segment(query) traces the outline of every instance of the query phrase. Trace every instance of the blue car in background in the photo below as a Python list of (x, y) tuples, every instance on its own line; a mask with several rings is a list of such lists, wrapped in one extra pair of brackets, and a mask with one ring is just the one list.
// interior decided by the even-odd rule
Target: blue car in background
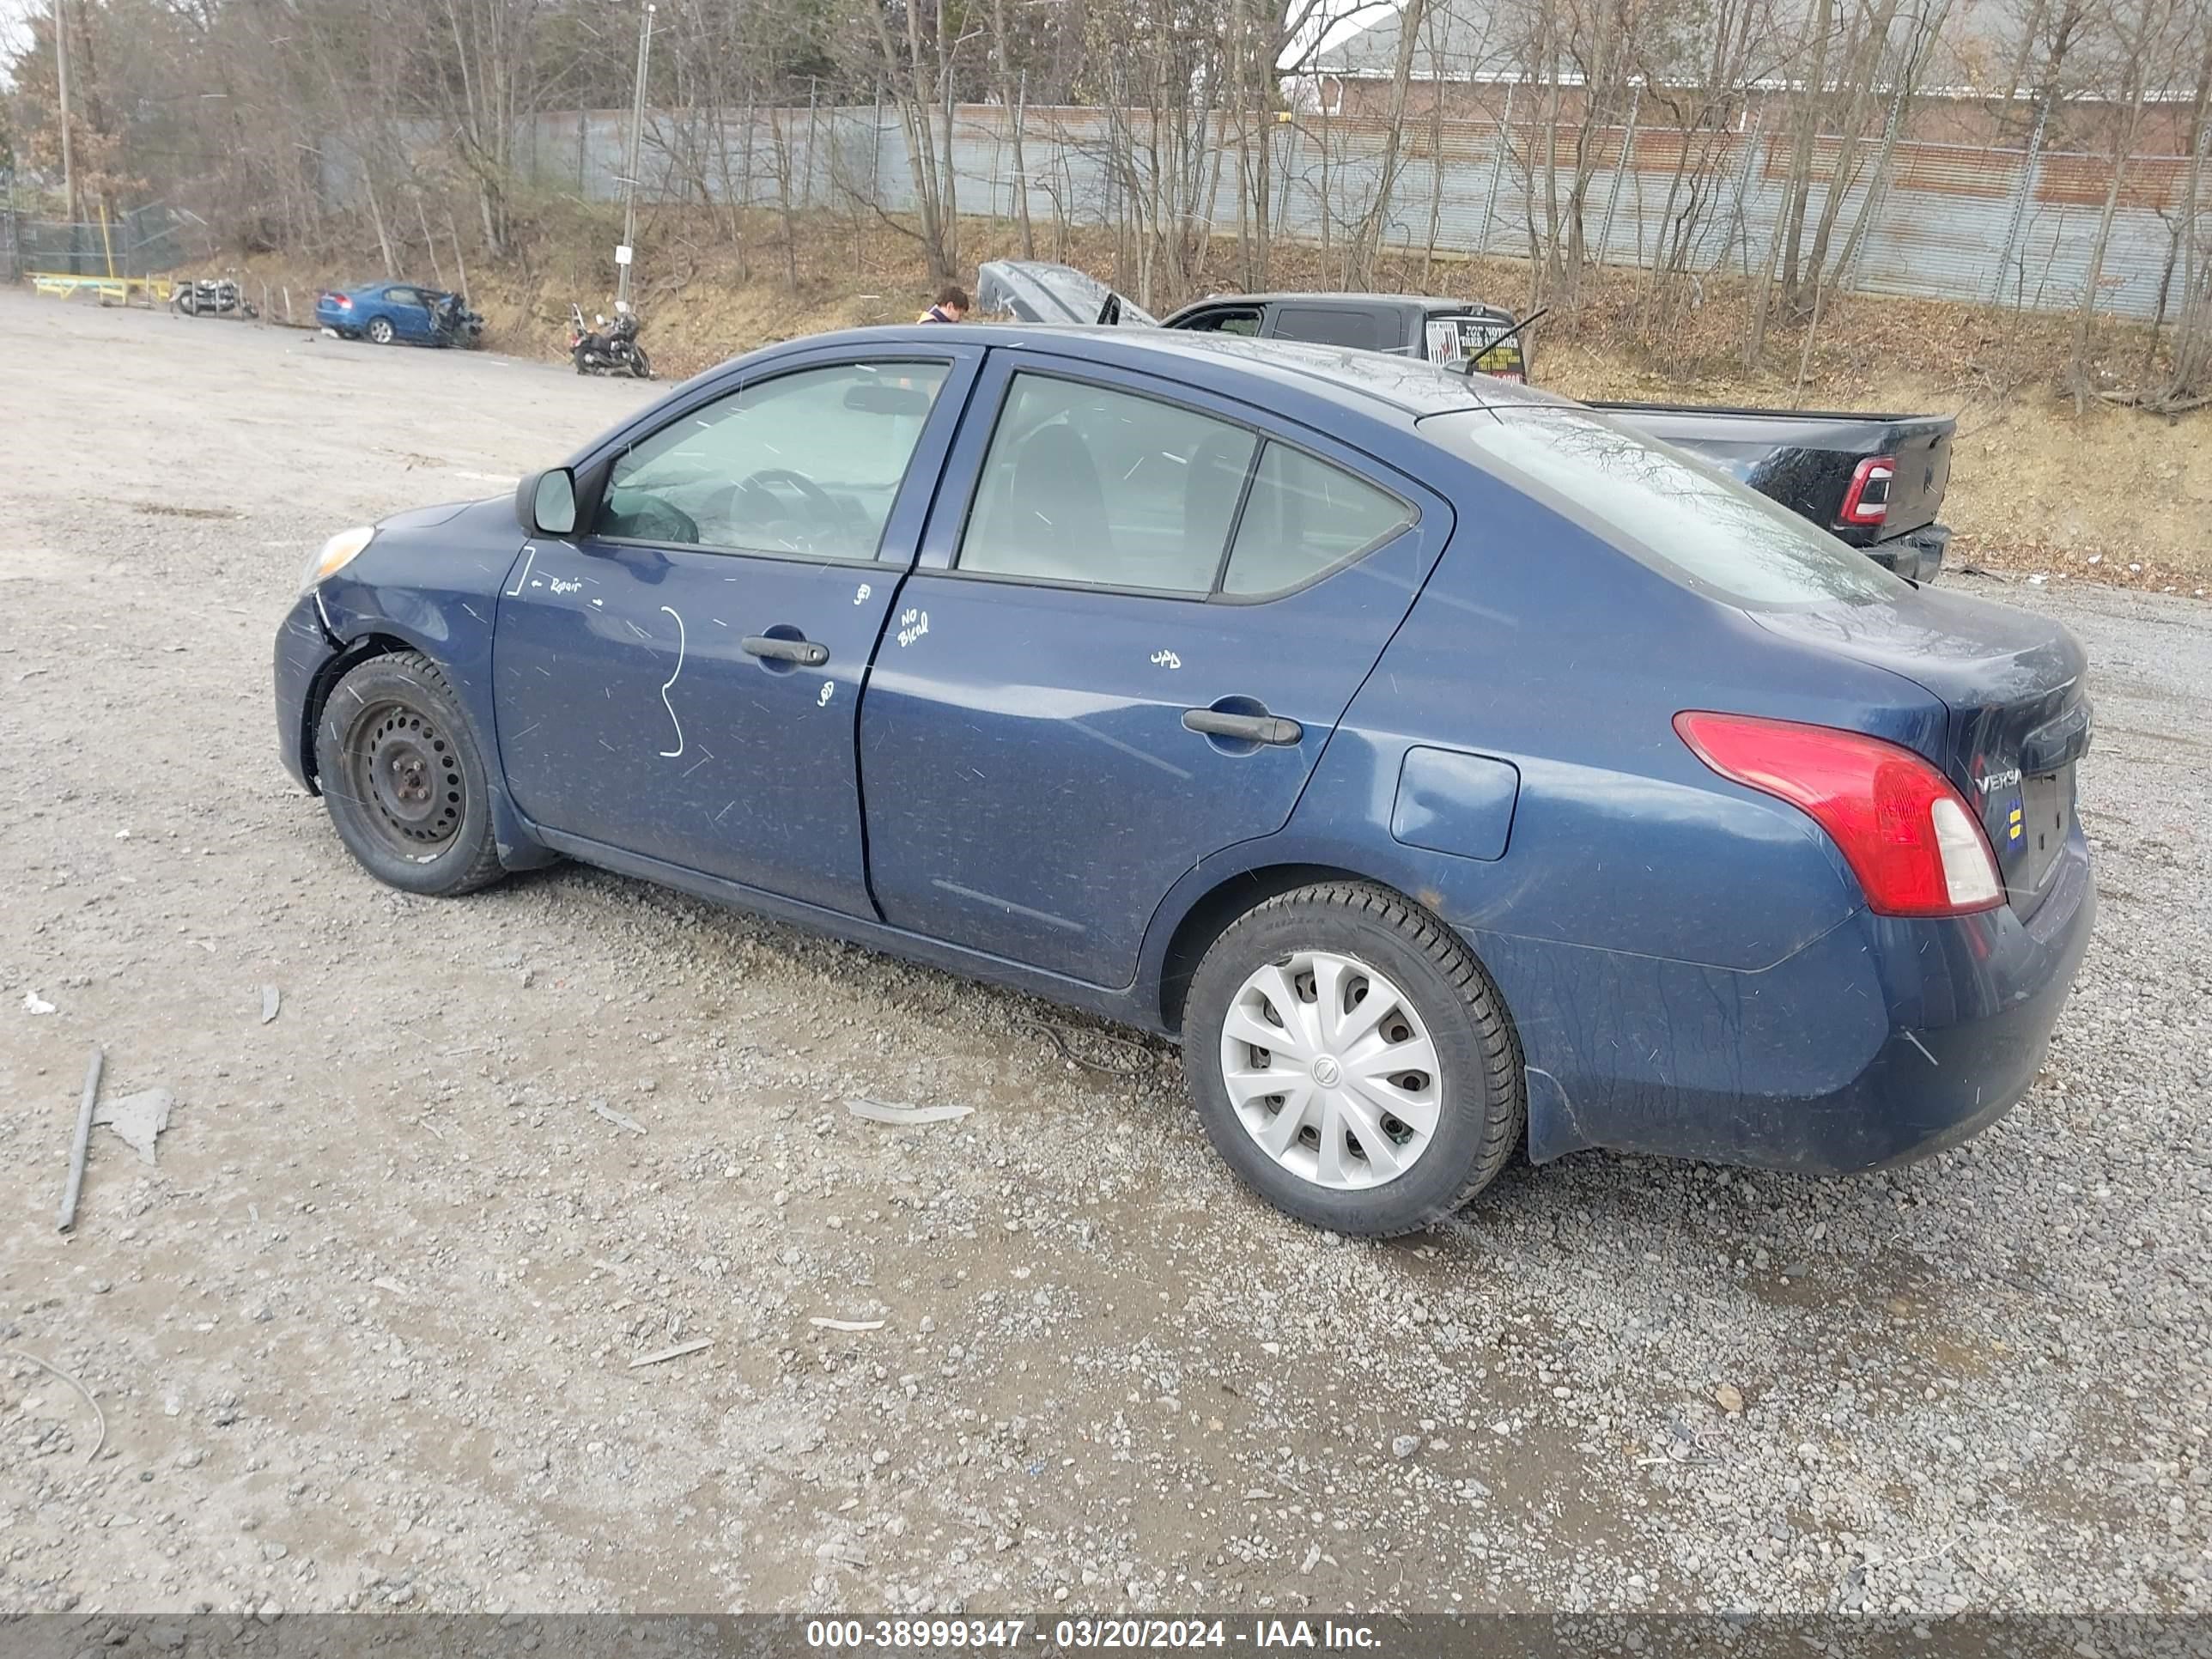
[(325, 291), (318, 295), (316, 313), (319, 325), (343, 338), (362, 338), (380, 345), (404, 343), (439, 346), (476, 344), (482, 334), (483, 318), (467, 307), (464, 295), (408, 283), (382, 283), (343, 290)]
[(499, 501), (428, 507), (335, 536), (313, 557), (275, 647), (282, 758), (368, 872), (405, 891), (455, 895), (563, 856), (774, 915), (1179, 1038), (1197, 1116), (1237, 1173), (1285, 1211), (1338, 1232), (1387, 1236), (1449, 1216), (1523, 1144), (1536, 1163), (1590, 1146), (1836, 1174), (1954, 1145), (2007, 1110), (2033, 1080), (2091, 932), (2095, 900), (2074, 782), (2092, 727), (2082, 649), (2057, 623), (1899, 579), (1774, 502), (1577, 404), (1401, 357), (1165, 331), (952, 326), (837, 333), (774, 346), (696, 379)]

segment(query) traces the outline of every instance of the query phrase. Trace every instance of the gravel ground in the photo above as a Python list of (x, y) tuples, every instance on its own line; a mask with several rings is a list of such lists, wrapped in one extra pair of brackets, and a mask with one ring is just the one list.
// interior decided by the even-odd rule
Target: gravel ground
[[(1506, 1174), (1461, 1224), (1410, 1243), (1355, 1245), (1300, 1229), (1243, 1194), (1205, 1148), (1166, 1049), (1140, 1048), (1133, 1078), (1075, 1068), (1019, 1021), (1034, 1005), (608, 876), (558, 868), (458, 903), (410, 899), (372, 884), (275, 764), (267, 663), (304, 556), (329, 530), (407, 505), (493, 491), (653, 393), (538, 366), (0, 295), (0, 1184), (15, 1219), (0, 1241), (0, 1609), (599, 1608), (2142, 1610), (2212, 1608), (2212, 1279), (2205, 1249), (2212, 1208), (2212, 887), (2202, 785), (2212, 708), (2212, 608), (2083, 586), (1991, 589), (2064, 617), (2090, 645), (2101, 726), (2081, 787), (2104, 899), (2100, 933), (2032, 1097), (1969, 1147), (1893, 1175), (1829, 1182), (1589, 1154)], [(88, 1046), (106, 1046), (108, 1097), (166, 1086), (177, 1103), (153, 1168), (100, 1128), (76, 1233), (52, 1228)], [(896, 1129), (850, 1117), (844, 1097), (975, 1107), (965, 1120)], [(634, 1358), (704, 1338), (708, 1348), (643, 1367)], [(1127, 1058), (1092, 1030), (1078, 1051)]]

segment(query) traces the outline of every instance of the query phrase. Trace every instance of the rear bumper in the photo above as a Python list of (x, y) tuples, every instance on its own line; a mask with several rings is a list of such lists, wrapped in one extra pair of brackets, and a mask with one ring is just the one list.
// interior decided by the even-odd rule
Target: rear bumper
[[(2008, 908), (1959, 920), (1904, 921), (1860, 914), (1784, 962), (1754, 975), (1611, 957), (1590, 988), (1613, 1002), (1578, 1030), (1522, 1029), (1530, 1076), (1529, 1152), (1535, 1161), (1589, 1146), (1818, 1175), (1843, 1175), (1918, 1159), (1962, 1142), (2003, 1115), (2032, 1085), (2094, 926), (2095, 897), (2087, 848), (2078, 831), (2070, 838), (2044, 903), (2024, 922)], [(1524, 971), (1557, 975), (1562, 963), (1525, 961), (1487, 938), (1480, 945), (1512, 1006)]]
[(1938, 522), (1897, 537), (1869, 544), (1863, 550), (1878, 563), (1907, 579), (1920, 583), (1933, 582), (1938, 574), (1953, 532), (1948, 526)]

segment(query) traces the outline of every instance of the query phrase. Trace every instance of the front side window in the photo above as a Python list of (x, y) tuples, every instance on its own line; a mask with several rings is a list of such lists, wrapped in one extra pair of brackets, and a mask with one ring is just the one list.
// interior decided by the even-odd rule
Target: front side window
[(1261, 313), (1255, 308), (1225, 308), (1202, 313), (1188, 322), (1176, 325), (1180, 329), (1250, 337), (1258, 336), (1261, 324)]
[(1510, 477), (1516, 475), (1535, 485), (1569, 517), (1589, 524), (1608, 540), (1678, 580), (1739, 605), (1796, 605), (1893, 599), (1910, 591), (1909, 585), (1778, 503), (1675, 451), (1581, 409), (1534, 405), (1431, 416), (1420, 424), (1431, 438), (1465, 447)]
[(985, 459), (957, 563), (965, 572), (1197, 596), (1212, 592), (1259, 441), (1246, 428), (1147, 397), (1036, 374), (1014, 375)]
[(602, 537), (832, 561), (874, 560), (895, 501), (949, 366), (941, 362), (884, 362), (802, 370), (753, 384), (681, 416), (623, 453), (612, 467), (596, 529)]

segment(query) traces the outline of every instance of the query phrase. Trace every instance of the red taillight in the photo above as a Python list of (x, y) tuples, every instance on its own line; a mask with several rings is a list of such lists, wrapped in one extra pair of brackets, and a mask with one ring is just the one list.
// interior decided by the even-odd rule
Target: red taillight
[(1870, 908), (1881, 915), (1918, 917), (1957, 915), (1996, 907), (2004, 894), (1987, 841), (1963, 797), (1932, 764), (1909, 750), (1859, 733), (1802, 723), (1687, 710), (1673, 722), (1679, 735), (1705, 764), (1725, 778), (1789, 802), (1806, 812), (1831, 836), (1859, 881)]
[(336, 293), (326, 293), (320, 296), (324, 300), (340, 308), (351, 308), (352, 302), (348, 295)]
[(1844, 525), (1861, 526), (1880, 526), (1885, 521), (1894, 471), (1894, 457), (1881, 456), (1866, 459), (1857, 465), (1841, 507), (1838, 521)]

